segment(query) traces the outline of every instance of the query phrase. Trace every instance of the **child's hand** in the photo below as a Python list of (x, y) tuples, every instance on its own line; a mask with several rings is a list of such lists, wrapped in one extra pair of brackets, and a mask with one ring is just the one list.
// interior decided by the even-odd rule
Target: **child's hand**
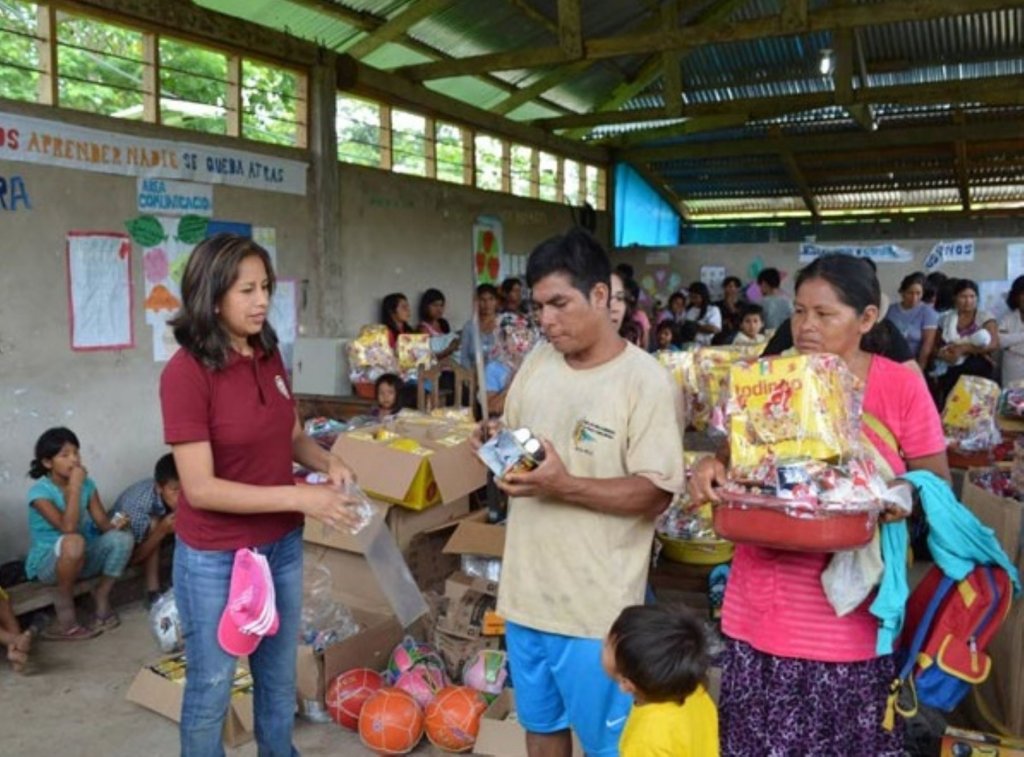
[(71, 485), (80, 487), (84, 482), (87, 476), (87, 470), (84, 466), (78, 465), (71, 469), (69, 476), (69, 484)]

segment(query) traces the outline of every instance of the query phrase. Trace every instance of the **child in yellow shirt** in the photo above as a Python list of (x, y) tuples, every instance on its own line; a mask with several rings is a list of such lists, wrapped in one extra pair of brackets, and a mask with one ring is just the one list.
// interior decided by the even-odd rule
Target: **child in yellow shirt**
[(718, 711), (703, 683), (708, 665), (707, 645), (701, 622), (692, 614), (684, 609), (661, 606), (632, 606), (623, 610), (606, 637), (602, 653), (602, 663), (606, 671), (634, 701), (619, 743), (620, 757), (719, 757)]

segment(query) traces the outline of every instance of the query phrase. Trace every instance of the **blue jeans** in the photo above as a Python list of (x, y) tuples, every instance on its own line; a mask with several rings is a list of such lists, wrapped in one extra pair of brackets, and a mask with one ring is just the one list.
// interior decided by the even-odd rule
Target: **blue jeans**
[[(221, 648), (217, 639), (218, 623), (227, 601), (234, 551), (212, 551), (192, 549), (178, 538), (174, 556), (174, 592), (183, 633), (187, 663), (187, 673), (180, 727), (181, 757), (219, 757), (223, 755), (222, 731), (230, 700), (231, 686), (236, 668), (236, 659)], [(303, 547), (299, 528), (275, 542), (258, 547), (258, 551), (267, 556), (273, 576), (280, 624), (277, 635), (265, 637), (249, 659), (254, 682), (254, 710), (255, 734), (260, 757), (289, 757), (299, 754), (292, 745), (296, 691), (296, 652), (301, 620)]]

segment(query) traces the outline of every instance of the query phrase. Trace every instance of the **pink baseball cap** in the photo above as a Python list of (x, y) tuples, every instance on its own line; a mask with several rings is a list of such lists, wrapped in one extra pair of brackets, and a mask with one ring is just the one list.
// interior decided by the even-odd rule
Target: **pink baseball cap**
[(237, 656), (245, 656), (255, 651), (263, 637), (277, 634), (279, 623), (273, 579), (266, 557), (254, 550), (242, 548), (236, 551), (232, 570), (228, 600), (218, 625), (218, 641), (225, 652)]

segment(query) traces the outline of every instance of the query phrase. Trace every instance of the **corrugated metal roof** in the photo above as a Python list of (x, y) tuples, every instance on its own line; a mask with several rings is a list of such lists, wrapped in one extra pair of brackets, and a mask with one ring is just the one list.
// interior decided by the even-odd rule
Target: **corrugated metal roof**
[[(864, 135), (870, 118), (881, 135), (909, 127), (950, 125), (962, 117), (970, 127), (996, 121), (1021, 120), (1020, 140), (1002, 144), (967, 142), (965, 170), (977, 193), (1005, 199), (996, 182), (1024, 188), (1020, 154), (1024, 152), (1024, 106), (991, 104), (994, 89), (990, 85), (976, 102), (872, 103), (869, 112), (852, 113), (843, 106), (810, 107), (729, 127), (674, 136), (651, 130), (682, 123), (682, 119), (666, 118), (596, 126), (587, 139), (629, 135), (629, 147), (666, 147), (764, 139), (766, 155), (719, 159), (662, 160), (650, 166), (684, 197), (702, 197), (691, 212), (735, 212), (742, 202), (753, 212), (780, 212), (804, 207), (793, 177), (788, 174), (770, 137), (779, 133), (792, 139), (815, 134), (836, 134), (836, 149), (812, 156), (796, 155), (797, 162), (823, 208), (879, 208), (886, 204), (943, 206), (960, 202), (955, 148), (952, 144), (843, 152), (843, 135)], [(866, 87), (902, 87), (1007, 77), (1007, 94), (1019, 92), (1024, 74), (1024, 7), (922, 21), (859, 27), (853, 34), (866, 68)], [(837, 46), (831, 31), (700, 46), (680, 59), (685, 104), (709, 105), (836, 92), (835, 77), (818, 73), (819, 56)], [(407, 37), (382, 46), (364, 60), (385, 70), (430, 60), (429, 49), (439, 60), (557, 45), (558, 0), (455, 0), (448, 7), (411, 27)], [(566, 111), (585, 113), (603, 108), (613, 90), (636, 75), (648, 56), (638, 54), (599, 61), (509, 114), (517, 121), (551, 117)], [(201, 4), (344, 51), (366, 35), (354, 25), (291, 0), (195, 0)], [(430, 81), (429, 88), (486, 109), (507, 98), (507, 87), (527, 87), (554, 70), (541, 67)], [(652, 26), (659, 3), (590, 0), (582, 5), (584, 38), (608, 38)], [(409, 0), (330, 0), (378, 25), (409, 8)], [(785, 0), (746, 0), (734, 8), (723, 24), (778, 16)], [(661, 76), (618, 108), (648, 114), (665, 107)], [(718, 5), (721, 0), (697, 0), (684, 3), (683, 19), (687, 24)], [(809, 0), (810, 12), (835, 8), (833, 0)], [(849, 0), (852, 5), (871, 6), (886, 0)], [(709, 197), (717, 191), (723, 199), (717, 206)], [(858, 74), (852, 86), (862, 87)]]

